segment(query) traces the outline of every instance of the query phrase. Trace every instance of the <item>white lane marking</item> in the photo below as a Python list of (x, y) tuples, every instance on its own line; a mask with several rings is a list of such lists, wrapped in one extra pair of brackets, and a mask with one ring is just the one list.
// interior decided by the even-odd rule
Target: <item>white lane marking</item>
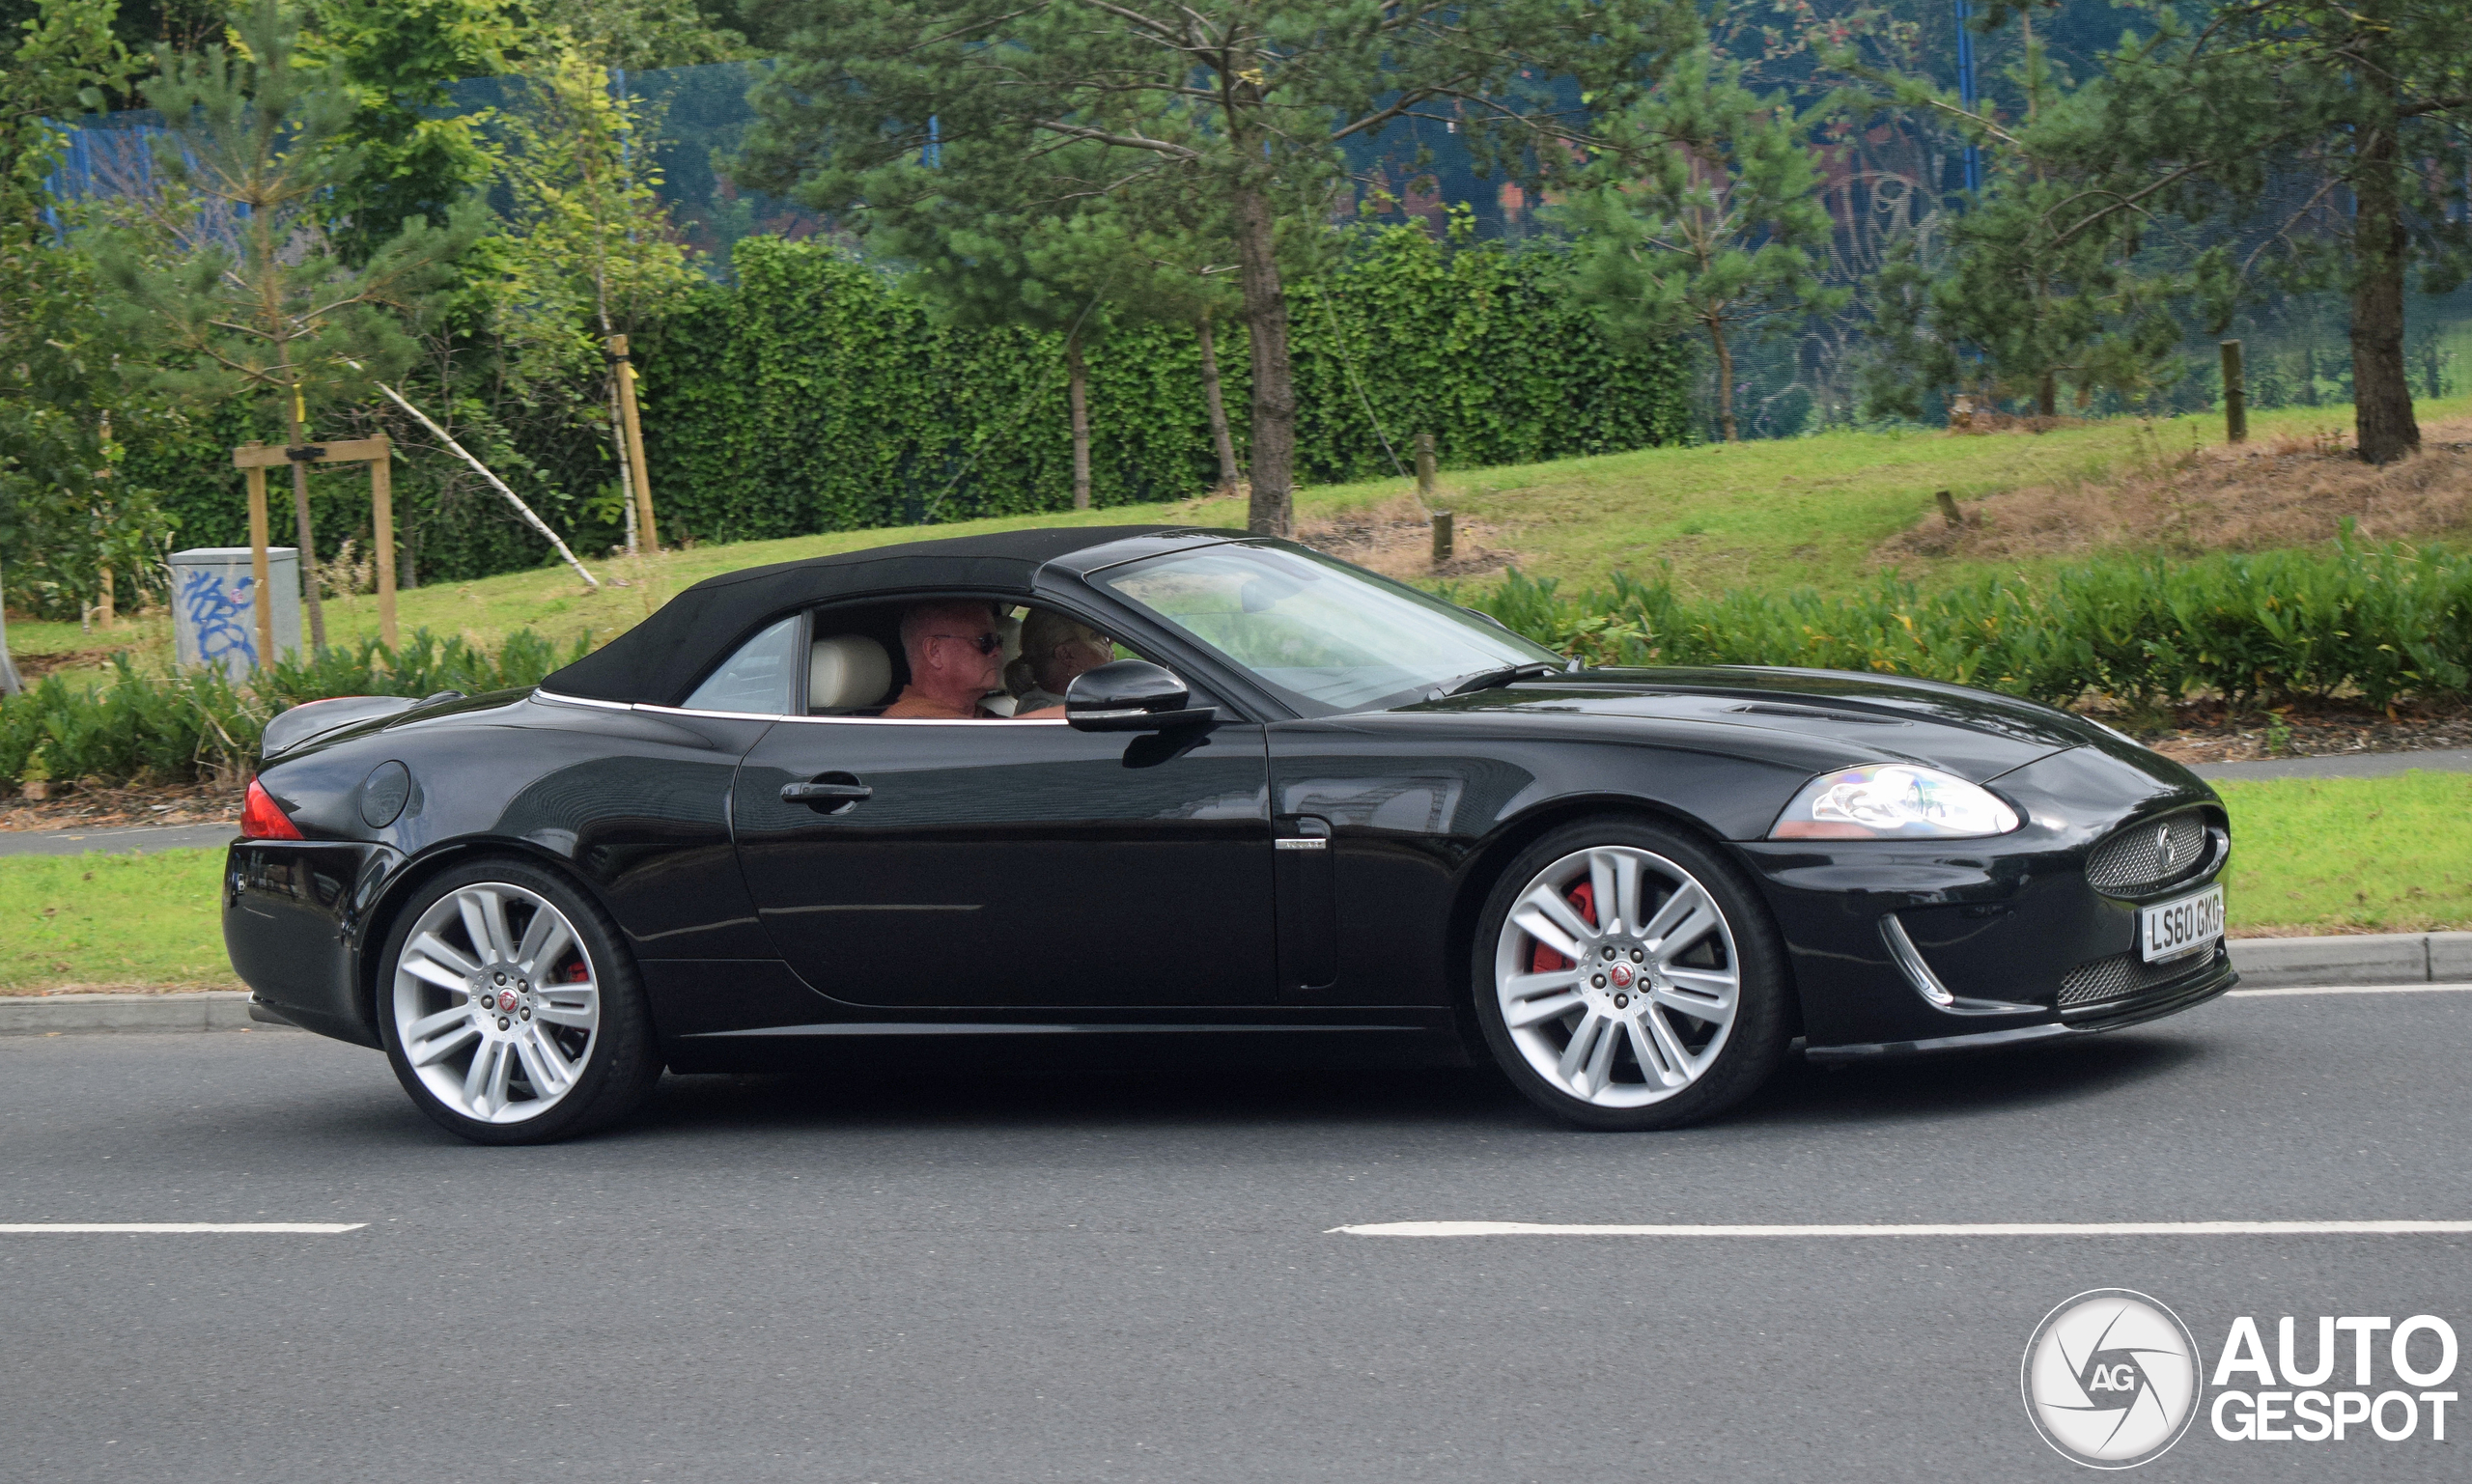
[(1993, 1237), (1997, 1236), (2369, 1235), (2472, 1234), (2472, 1221), (2381, 1220), (2329, 1221), (2184, 1221), (2072, 1223), (2018, 1222), (1907, 1224), (1559, 1224), (1503, 1221), (1410, 1221), (1338, 1226), (1324, 1233), (1383, 1237), (1578, 1236), (1668, 1237)]
[(135, 1222), (131, 1223), (52, 1222), (48, 1223), (0, 1223), (0, 1234), (339, 1234), (363, 1229), (369, 1223), (241, 1222)]
[(2416, 984), (2363, 986), (2286, 987), (2230, 991), (2227, 997), (2252, 997), (2296, 995), (2449, 992), (2472, 991), (2472, 984)]

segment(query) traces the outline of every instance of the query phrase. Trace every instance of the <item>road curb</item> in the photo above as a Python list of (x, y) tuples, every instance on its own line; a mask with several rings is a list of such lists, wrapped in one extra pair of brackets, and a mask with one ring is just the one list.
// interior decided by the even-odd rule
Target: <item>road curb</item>
[(2246, 988), (2308, 985), (2355, 986), (2472, 982), (2472, 932), (2233, 939), (2230, 956)]
[[(2231, 958), (2246, 988), (2299, 986), (2334, 987), (2472, 982), (2472, 931), (2433, 933), (2232, 939)], [(0, 1036), (102, 1032), (206, 1031), (294, 1028), (252, 1019), (246, 990), (162, 994), (91, 994), (45, 996), (0, 996)]]
[(100, 1032), (211, 1031), (291, 1028), (252, 1022), (248, 991), (213, 991), (167, 994), (85, 994), (43, 996), (0, 996), (0, 1036)]

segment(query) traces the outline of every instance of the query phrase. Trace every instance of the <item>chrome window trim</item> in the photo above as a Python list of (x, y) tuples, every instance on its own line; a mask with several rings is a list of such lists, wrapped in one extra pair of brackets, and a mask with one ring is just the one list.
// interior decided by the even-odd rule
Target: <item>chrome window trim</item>
[(570, 696), (536, 686), (534, 696), (547, 701), (601, 709), (699, 718), (804, 723), (920, 725), (977, 725), (990, 718), (1024, 725), (1070, 725), (1065, 717), (975, 717), (968, 718), (804, 715), (699, 710), (644, 703), (622, 703)]

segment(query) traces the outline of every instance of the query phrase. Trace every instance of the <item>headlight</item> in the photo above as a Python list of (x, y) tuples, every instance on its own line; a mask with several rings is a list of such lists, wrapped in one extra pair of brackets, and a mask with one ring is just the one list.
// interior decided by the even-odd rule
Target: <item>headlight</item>
[(1938, 770), (1910, 765), (1868, 765), (1822, 774), (1808, 783), (1782, 814), (1770, 833), (1770, 838), (1963, 838), (1998, 835), (2019, 827), (2017, 813), (1986, 789)]

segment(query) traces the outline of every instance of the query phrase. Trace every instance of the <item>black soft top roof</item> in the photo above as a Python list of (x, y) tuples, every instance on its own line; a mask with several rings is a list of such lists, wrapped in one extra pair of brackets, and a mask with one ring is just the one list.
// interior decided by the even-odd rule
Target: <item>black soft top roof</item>
[(559, 694), (617, 702), (673, 705), (682, 700), (713, 663), (770, 620), (800, 607), (842, 598), (939, 588), (979, 589), (1028, 594), (1037, 570), (1059, 557), (1138, 537), (1192, 535), (1223, 539), (1243, 533), (1151, 525), (1041, 528), (910, 543), (746, 569), (699, 581), (599, 650), (547, 677), (542, 687)]

